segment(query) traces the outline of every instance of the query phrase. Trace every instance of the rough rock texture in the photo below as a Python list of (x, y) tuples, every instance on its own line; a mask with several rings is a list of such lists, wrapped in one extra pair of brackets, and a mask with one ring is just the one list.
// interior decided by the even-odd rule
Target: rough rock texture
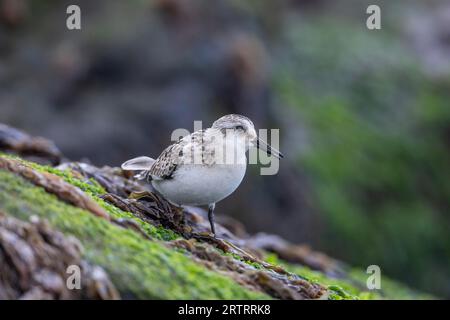
[(62, 159), (62, 155), (60, 151), (53, 142), (41, 137), (33, 137), (24, 132), (6, 125), (0, 123), (0, 148), (15, 153), (23, 155), (21, 156), (29, 157), (34, 160), (55, 165), (55, 164), (59, 164)]
[(43, 188), (48, 192), (56, 195), (61, 200), (87, 210), (98, 216), (109, 219), (108, 213), (103, 209), (91, 198), (84, 193), (78, 188), (71, 185), (55, 175), (45, 172), (39, 172), (15, 160), (7, 159), (0, 159), (0, 169), (4, 169), (22, 176), (34, 184)]
[[(66, 237), (60, 232), (54, 230), (45, 222), (36, 217), (32, 217), (32, 222), (25, 222), (0, 212), (0, 268), (1, 272), (0, 281), (0, 299), (78, 299), (82, 298), (93, 299), (118, 299), (120, 296), (108, 276), (101, 267), (91, 265), (81, 258), (82, 247), (78, 240), (72, 237)], [(66, 284), (67, 277), (71, 274), (69, 267), (74, 265), (81, 268), (80, 290), (69, 290)]]
[[(67, 162), (57, 167), (44, 166), (5, 154), (0, 154), (0, 298), (61, 299), (113, 299), (117, 298), (200, 299), (341, 299), (407, 297), (421, 297), (415, 293), (386, 279), (384, 292), (370, 292), (364, 288), (365, 281), (363, 272), (349, 269), (344, 264), (302, 245), (291, 244), (277, 236), (264, 234), (248, 235), (240, 223), (229, 218), (217, 226), (218, 238), (211, 237), (205, 211), (192, 207), (181, 211), (153, 192), (150, 188), (135, 181), (130, 173), (111, 167), (98, 168), (89, 164)], [(69, 290), (66, 285), (68, 265), (78, 265), (82, 271), (82, 290)], [(4, 132), (0, 137), (0, 146), (3, 138), (9, 136)], [(21, 155), (21, 149), (15, 148), (15, 153)], [(38, 150), (31, 147), (26, 150)]]

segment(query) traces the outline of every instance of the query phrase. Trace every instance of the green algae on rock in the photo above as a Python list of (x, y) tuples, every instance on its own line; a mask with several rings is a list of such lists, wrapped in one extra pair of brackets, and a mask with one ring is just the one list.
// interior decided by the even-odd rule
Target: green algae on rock
[[(46, 221), (34, 216), (29, 221), (23, 221), (0, 211), (0, 256), (1, 268), (0, 287), (0, 300), (9, 299), (33, 300), (52, 299), (120, 299), (120, 296), (105, 271), (100, 267), (89, 263), (81, 259), (82, 246), (76, 238), (64, 236), (61, 232), (50, 227)], [(77, 272), (80, 278), (73, 277)], [(71, 290), (75, 288), (79, 290)]]
[(85, 249), (83, 255), (86, 260), (103, 267), (107, 272), (123, 297), (134, 298), (179, 299), (269, 299), (269, 296), (243, 287), (227, 277), (213, 272), (201, 265), (194, 262), (181, 253), (170, 249), (162, 244), (155, 241), (143, 241), (141, 236), (134, 232), (114, 225), (103, 219), (98, 218), (86, 211), (58, 200), (56, 196), (46, 193), (44, 189), (35, 186), (12, 173), (0, 169), (0, 207), (3, 211), (20, 219), (27, 220), (34, 215), (48, 220), (51, 225), (66, 234), (75, 236), (81, 241)]
[(354, 268), (349, 270), (339, 278), (327, 276), (326, 274), (309, 268), (308, 267), (289, 263), (280, 259), (274, 254), (268, 254), (266, 260), (272, 264), (281, 265), (289, 271), (298, 275), (306, 279), (311, 282), (315, 282), (320, 283), (328, 288), (329, 292), (329, 299), (334, 300), (371, 300), (394, 299), (432, 299), (432, 296), (413, 290), (390, 279), (382, 275), (382, 286), (381, 290), (369, 290), (366, 285), (367, 275), (362, 270)]
[[(26, 221), (36, 216), (47, 221), (54, 228), (68, 235), (77, 237), (84, 246), (83, 259), (92, 264), (102, 267), (107, 273), (123, 298), (188, 299), (263, 299), (276, 298), (301, 299), (305, 298), (354, 299), (419, 298), (425, 297), (389, 280), (383, 281), (387, 288), (381, 292), (368, 291), (364, 287), (363, 272), (356, 269), (348, 274), (346, 279), (330, 277), (326, 272), (314, 271), (301, 264), (288, 263), (280, 259), (274, 254), (264, 253), (265, 259), (259, 259), (245, 251), (259, 248), (250, 246), (248, 241), (241, 249), (231, 242), (229, 249), (222, 250), (226, 242), (195, 236), (188, 240), (182, 235), (161, 225), (155, 225), (135, 214), (104, 200), (108, 194), (105, 188), (97, 181), (69, 168), (62, 170), (29, 162), (13, 156), (0, 154), (0, 158), (7, 159), (38, 172), (52, 174), (69, 184), (81, 190), (110, 215), (111, 221), (96, 216), (91, 212), (64, 200), (27, 180), (28, 176), (19, 175), (7, 170), (0, 169), (0, 210), (16, 218)], [(120, 220), (131, 221), (137, 225), (141, 234), (132, 228), (123, 228), (115, 222)]]

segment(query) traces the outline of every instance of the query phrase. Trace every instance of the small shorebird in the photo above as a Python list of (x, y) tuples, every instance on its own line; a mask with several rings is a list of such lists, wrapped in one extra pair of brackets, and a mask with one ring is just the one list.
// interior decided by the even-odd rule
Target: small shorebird
[(246, 151), (251, 147), (256, 147), (279, 159), (283, 157), (280, 152), (258, 138), (252, 121), (245, 116), (234, 114), (230, 114), (222, 117), (215, 121), (210, 128), (193, 132), (166, 148), (156, 160), (145, 156), (140, 157), (129, 160), (122, 164), (122, 169), (141, 171), (136, 177), (140, 179), (145, 179), (151, 183), (157, 192), (170, 202), (176, 206), (191, 205), (199, 206), (208, 205), (208, 217), (213, 235), (215, 236), (214, 215), (215, 203), (230, 195), (240, 184), (245, 174), (247, 162)]

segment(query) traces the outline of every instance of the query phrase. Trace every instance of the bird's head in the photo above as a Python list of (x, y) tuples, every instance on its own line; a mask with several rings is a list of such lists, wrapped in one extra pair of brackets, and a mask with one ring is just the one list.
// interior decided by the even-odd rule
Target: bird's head
[(213, 123), (212, 128), (220, 130), (222, 133), (227, 134), (231, 133), (237, 136), (238, 139), (243, 139), (247, 148), (250, 147), (256, 147), (262, 150), (268, 154), (268, 155), (272, 155), (278, 158), (282, 158), (283, 156), (279, 151), (273, 148), (262, 140), (258, 138), (253, 122), (248, 118), (244, 116), (236, 114), (230, 114), (222, 117), (217, 120)]

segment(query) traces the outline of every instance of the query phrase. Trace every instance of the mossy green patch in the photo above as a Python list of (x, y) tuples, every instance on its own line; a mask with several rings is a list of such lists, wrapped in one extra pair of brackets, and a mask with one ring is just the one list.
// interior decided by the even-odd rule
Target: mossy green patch
[[(219, 298), (224, 299), (269, 298), (265, 295), (242, 287), (229, 278), (208, 270), (203, 266), (192, 261), (185, 251), (167, 247), (158, 240), (171, 241), (180, 236), (168, 229), (151, 225), (103, 200), (100, 196), (107, 192), (93, 179), (79, 179), (69, 170), (62, 170), (29, 162), (13, 156), (0, 154), (3, 157), (18, 160), (38, 171), (52, 173), (62, 178), (67, 182), (79, 188), (89, 195), (113, 217), (136, 221), (145, 232), (156, 240), (148, 242), (132, 230), (123, 229), (93, 215), (86, 211), (63, 202), (53, 195), (46, 193), (44, 189), (33, 185), (20, 177), (6, 171), (0, 170), (0, 209), (22, 219), (28, 219), (32, 214), (45, 218), (56, 228), (81, 240), (85, 248), (84, 254), (86, 259), (105, 268), (124, 297), (172, 299), (185, 298)], [(310, 282), (321, 284), (329, 289), (329, 299), (337, 300), (348, 299), (396, 299), (433, 298), (416, 292), (385, 277), (382, 280), (382, 291), (370, 291), (365, 286), (367, 275), (359, 269), (351, 269), (346, 279), (336, 279), (303, 266), (286, 263), (273, 254), (268, 254), (265, 260), (274, 265), (278, 265)], [(237, 254), (227, 253), (217, 249), (223, 254), (250, 265), (256, 269), (266, 269), (262, 264), (244, 259)]]
[(60, 177), (68, 183), (79, 188), (87, 194), (96, 202), (108, 212), (112, 217), (116, 218), (133, 220), (135, 222), (150, 236), (165, 241), (173, 240), (180, 237), (179, 235), (173, 231), (160, 226), (155, 226), (144, 222), (140, 219), (134, 216), (132, 213), (124, 211), (104, 201), (100, 196), (106, 194), (105, 189), (94, 179), (85, 179), (83, 180), (76, 177), (69, 169), (65, 170), (61, 170), (48, 166), (42, 165), (24, 160), (12, 155), (0, 153), (0, 156), (5, 158), (12, 159), (19, 161), (25, 165), (31, 167), (37, 171), (51, 173)]
[(166, 247), (162, 242), (145, 240), (138, 234), (131, 230), (121, 228), (86, 211), (61, 201), (55, 196), (46, 192), (43, 188), (37, 187), (20, 177), (4, 170), (0, 170), (0, 210), (26, 221), (33, 215), (46, 219), (55, 228), (68, 235), (73, 235), (81, 241), (84, 247), (84, 258), (92, 263), (102, 266), (106, 270), (124, 298), (187, 299), (266, 299), (271, 297), (264, 294), (244, 288), (230, 278), (209, 270), (204, 266), (193, 261), (184, 254)]
[[(339, 279), (334, 279), (327, 276), (321, 272), (312, 270), (305, 266), (297, 265), (288, 263), (280, 259), (274, 254), (269, 254), (266, 258), (267, 262), (276, 265), (280, 265), (288, 271), (298, 275), (309, 282), (322, 284), (330, 290), (330, 294), (329, 298), (333, 300), (340, 300), (344, 299), (348, 300), (361, 299), (361, 289), (356, 287), (355, 285), (343, 280)], [(370, 296), (370, 298), (376, 298), (376, 296)]]
[(350, 270), (345, 278), (336, 278), (330, 277), (319, 271), (312, 270), (308, 267), (295, 264), (288, 263), (280, 259), (274, 254), (268, 254), (266, 258), (267, 262), (284, 267), (288, 271), (294, 273), (311, 282), (321, 284), (327, 287), (330, 291), (329, 299), (334, 300), (352, 300), (359, 299), (363, 300), (386, 299), (429, 299), (433, 298), (429, 295), (417, 292), (384, 276), (381, 279), (381, 290), (369, 290), (366, 285), (368, 275), (361, 270), (356, 268)]
[(254, 268), (259, 270), (261, 269), (265, 269), (265, 267), (261, 264), (257, 262), (246, 259), (237, 254), (229, 252), (225, 252), (220, 249), (216, 249), (218, 250), (222, 253), (221, 254), (232, 257), (233, 259), (238, 260)]

